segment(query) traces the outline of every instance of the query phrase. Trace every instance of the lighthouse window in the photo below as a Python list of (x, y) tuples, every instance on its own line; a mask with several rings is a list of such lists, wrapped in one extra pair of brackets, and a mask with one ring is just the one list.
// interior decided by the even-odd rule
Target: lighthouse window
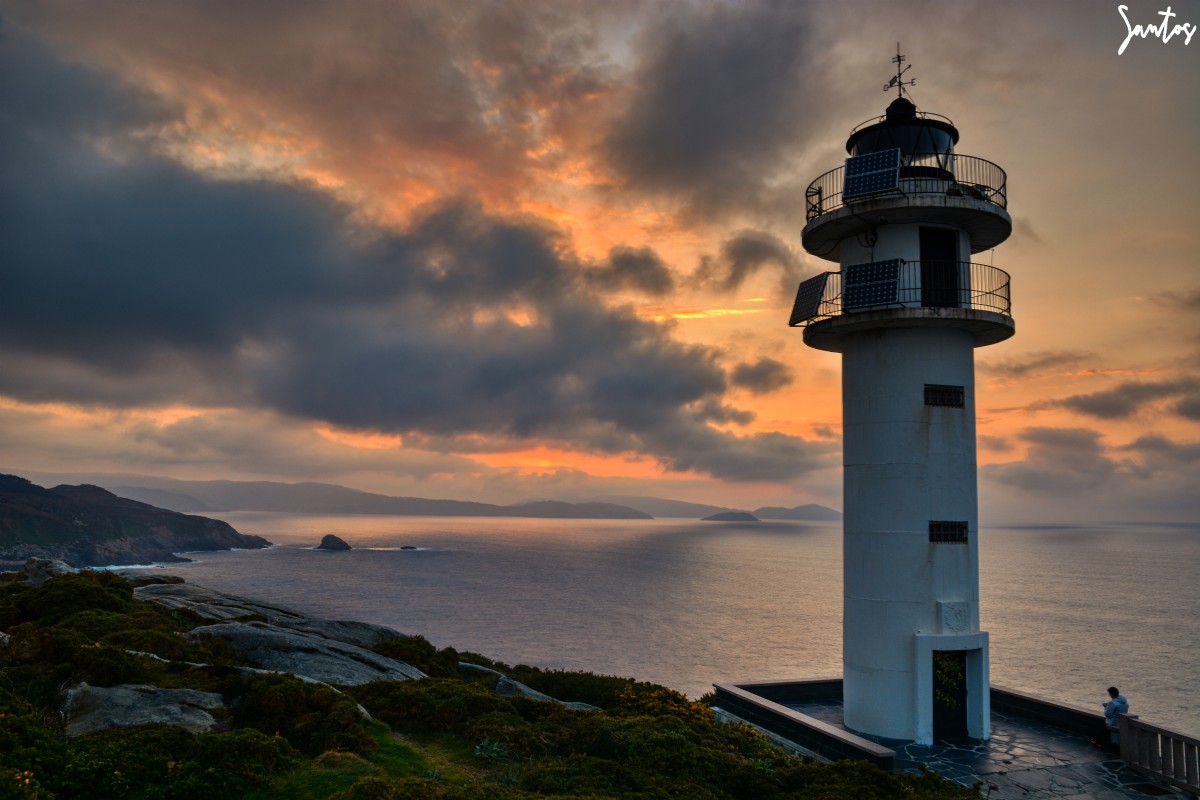
[(965, 404), (965, 390), (963, 386), (925, 384), (924, 391), (925, 405), (954, 407), (963, 408)]
[(929, 521), (929, 543), (967, 543), (968, 522), (964, 521)]

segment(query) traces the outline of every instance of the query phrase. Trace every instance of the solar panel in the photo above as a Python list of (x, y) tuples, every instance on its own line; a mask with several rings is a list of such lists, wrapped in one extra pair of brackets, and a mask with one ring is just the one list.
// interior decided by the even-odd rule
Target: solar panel
[(818, 315), (821, 302), (824, 292), (829, 273), (822, 273), (802, 282), (799, 286), (791, 316), (788, 324), (793, 327)]
[(887, 260), (847, 266), (843, 268), (843, 306), (845, 310), (895, 304), (897, 300), (900, 259)]
[(845, 159), (845, 179), (843, 187), (843, 200), (895, 190), (898, 186), (901, 151), (896, 148)]

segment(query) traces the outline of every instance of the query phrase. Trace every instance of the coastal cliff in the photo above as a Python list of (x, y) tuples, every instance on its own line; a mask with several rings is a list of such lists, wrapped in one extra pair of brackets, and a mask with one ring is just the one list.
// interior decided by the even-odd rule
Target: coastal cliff
[(177, 552), (264, 548), (271, 544), (263, 537), (242, 534), (223, 521), (170, 511), (117, 496), (97, 486), (59, 486), (47, 489), (16, 476), (0, 475), (0, 560), (23, 561), (28, 558), (45, 558), (59, 560), (76, 567), (186, 561)]
[(253, 797), (259, 800), (532, 800), (573, 797), (613, 800), (683, 797), (711, 800), (802, 800), (815, 797), (872, 797), (881, 800), (968, 800), (979, 793), (931, 775), (889, 775), (863, 763), (815, 764), (787, 754), (745, 725), (723, 724), (709, 707), (662, 686), (614, 676), (506, 665), (371, 623), (313, 618), (295, 610), (198, 587), (160, 570), (79, 572), (63, 564), (32, 560), (0, 577), (0, 796), (54, 800), (108, 800), (115, 797), (180, 800), (202, 797)]

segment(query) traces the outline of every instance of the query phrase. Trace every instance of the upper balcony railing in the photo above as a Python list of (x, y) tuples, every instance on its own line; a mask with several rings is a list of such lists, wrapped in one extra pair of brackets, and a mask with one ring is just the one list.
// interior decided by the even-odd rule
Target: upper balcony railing
[(845, 286), (842, 272), (826, 272), (804, 281), (801, 285), (789, 325), (803, 327), (832, 318), (852, 315), (859, 312), (906, 308), (953, 308), (991, 312), (1011, 317), (1010, 276), (1004, 270), (988, 265), (966, 262), (940, 261), (898, 261), (898, 266), (882, 280), (871, 280)]
[[(929, 165), (915, 162), (899, 167), (899, 187), (885, 194), (938, 193), (970, 197), (991, 203), (1006, 209), (1006, 173), (997, 165), (984, 159), (957, 154), (947, 157), (943, 156), (945, 163), (940, 165), (931, 155)], [(857, 196), (847, 201), (843, 201), (844, 166), (829, 171), (813, 181), (806, 190), (806, 220), (809, 221), (847, 205), (874, 199), (880, 195)]]

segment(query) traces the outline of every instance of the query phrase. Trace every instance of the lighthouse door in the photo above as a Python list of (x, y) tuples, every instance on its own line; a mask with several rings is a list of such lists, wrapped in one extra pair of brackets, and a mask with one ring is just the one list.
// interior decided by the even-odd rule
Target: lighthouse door
[(919, 243), (921, 267), (921, 303), (923, 307), (961, 307), (958, 249), (958, 232), (953, 229), (925, 227), (919, 227)]
[(968, 737), (967, 712), (967, 653), (963, 651), (933, 651), (933, 736), (935, 741), (964, 739)]

